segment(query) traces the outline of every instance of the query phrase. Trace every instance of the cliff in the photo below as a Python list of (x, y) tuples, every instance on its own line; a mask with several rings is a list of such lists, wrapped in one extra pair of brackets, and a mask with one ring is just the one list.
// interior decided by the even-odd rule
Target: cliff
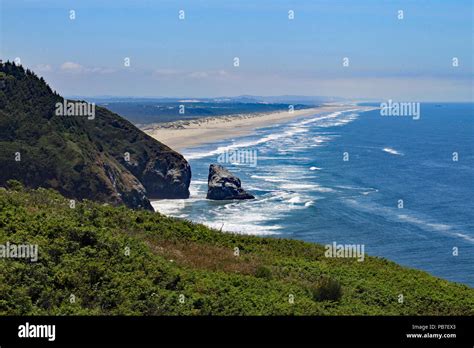
[(42, 187), (55, 189), (68, 198), (81, 199), (88, 199), (115, 205), (123, 204), (132, 208), (152, 209), (149, 199), (160, 198), (187, 198), (189, 194), (189, 185), (191, 178), (191, 168), (183, 156), (145, 134), (128, 121), (104, 108), (93, 106), (84, 102), (69, 102), (53, 91), (42, 78), (38, 78), (33, 72), (8, 62), (0, 65), (0, 163), (2, 170), (0, 174), (0, 186), (4, 186), (7, 180), (15, 179), (32, 188)]

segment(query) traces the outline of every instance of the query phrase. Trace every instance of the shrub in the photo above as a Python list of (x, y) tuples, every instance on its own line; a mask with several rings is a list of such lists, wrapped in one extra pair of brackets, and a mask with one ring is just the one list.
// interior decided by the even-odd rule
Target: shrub
[(17, 180), (11, 179), (6, 182), (6, 187), (11, 190), (16, 191), (20, 191), (24, 188), (23, 184), (19, 181)]
[(260, 278), (268, 279), (268, 280), (272, 279), (272, 275), (271, 270), (267, 267), (261, 265), (261, 266), (258, 267), (255, 272), (255, 277)]
[(340, 284), (338, 280), (329, 277), (323, 276), (318, 282), (312, 289), (313, 299), (316, 301), (339, 301), (342, 296), (342, 289)]

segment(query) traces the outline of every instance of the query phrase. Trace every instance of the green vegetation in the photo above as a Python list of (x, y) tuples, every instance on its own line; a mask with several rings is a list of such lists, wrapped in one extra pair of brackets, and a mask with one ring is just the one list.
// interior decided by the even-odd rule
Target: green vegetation
[(56, 103), (63, 104), (63, 97), (52, 91), (42, 78), (38, 78), (34, 73), (12, 63), (0, 63), (0, 166), (9, 170), (0, 170), (0, 185), (4, 185), (8, 179), (15, 179), (32, 188), (43, 187), (55, 189), (67, 197), (79, 199), (87, 199), (119, 205), (123, 203), (130, 207), (152, 209), (148, 198), (184, 198), (189, 196), (188, 188), (191, 177), (190, 167), (183, 157), (166, 146), (148, 136), (126, 120), (104, 108), (95, 107), (93, 119), (88, 116), (56, 114)]
[[(36, 190), (24, 189), (16, 182), (9, 182), (8, 189), (0, 188), (0, 243), (39, 244), (39, 258), (37, 262), (22, 259), (0, 258), (0, 315), (46, 314), (60, 315), (279, 315), (474, 315), (474, 289), (433, 277), (424, 272), (403, 267), (384, 259), (367, 256), (363, 263), (352, 259), (325, 259), (323, 246), (294, 240), (245, 236), (223, 233), (187, 221), (170, 218), (148, 211), (140, 211), (85, 201), (71, 208), (69, 200), (54, 191), (41, 188)], [(403, 304), (398, 302), (400, 293), (404, 298)]]
[(313, 294), (313, 298), (318, 301), (323, 301), (327, 300), (332, 301), (340, 301), (342, 294), (342, 289), (340, 283), (336, 280), (327, 276), (323, 276), (314, 286), (312, 289)]

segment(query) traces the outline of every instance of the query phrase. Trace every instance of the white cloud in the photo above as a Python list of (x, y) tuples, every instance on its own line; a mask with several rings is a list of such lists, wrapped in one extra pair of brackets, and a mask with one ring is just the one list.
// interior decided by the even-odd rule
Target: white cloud
[(156, 77), (169, 77), (178, 75), (182, 73), (178, 70), (170, 69), (156, 69), (151, 73)]
[(96, 67), (86, 67), (78, 63), (74, 62), (64, 62), (60, 67), (61, 70), (66, 72), (83, 73), (93, 73), (106, 74), (115, 72), (116, 70), (112, 68)]
[(188, 77), (200, 79), (215, 78), (226, 77), (230, 77), (230, 75), (224, 70), (214, 70), (210, 71), (198, 71), (188, 74)]
[(198, 72), (193, 72), (189, 74), (189, 77), (194, 78), (205, 78), (209, 77), (209, 73), (200, 71), (196, 71)]
[(61, 70), (65, 71), (78, 72), (85, 71), (85, 68), (81, 65), (77, 63), (73, 62), (64, 62), (60, 67)]
[(93, 67), (95, 68), (86, 68), (86, 71), (89, 72), (95, 73), (106, 74), (112, 73), (116, 71), (115, 69), (111, 68), (97, 67)]

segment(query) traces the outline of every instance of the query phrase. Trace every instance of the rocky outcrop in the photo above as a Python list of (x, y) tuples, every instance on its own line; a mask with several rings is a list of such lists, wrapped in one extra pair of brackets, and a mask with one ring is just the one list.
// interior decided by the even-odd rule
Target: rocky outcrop
[(93, 106), (94, 115), (64, 115), (58, 111), (58, 104), (62, 105), (66, 101), (32, 72), (9, 62), (0, 64), (0, 167), (9, 169), (0, 171), (0, 186), (12, 179), (22, 182), (24, 186), (33, 188), (42, 187), (55, 189), (67, 197), (78, 199), (88, 199), (115, 205), (124, 204), (129, 207), (153, 210), (149, 199), (160, 198), (189, 198), (189, 186), (191, 178), (191, 168), (182, 155), (144, 133), (124, 118), (102, 107)]
[(162, 153), (162, 156), (157, 156), (153, 159), (149, 161), (141, 173), (137, 174), (147, 191), (147, 196), (152, 199), (164, 199), (189, 198), (189, 187), (191, 179), (191, 168), (187, 161), (179, 154), (169, 149), (169, 152)]
[(255, 197), (242, 189), (240, 179), (222, 166), (215, 164), (211, 164), (209, 170), (207, 199), (217, 200), (248, 199), (254, 199)]

